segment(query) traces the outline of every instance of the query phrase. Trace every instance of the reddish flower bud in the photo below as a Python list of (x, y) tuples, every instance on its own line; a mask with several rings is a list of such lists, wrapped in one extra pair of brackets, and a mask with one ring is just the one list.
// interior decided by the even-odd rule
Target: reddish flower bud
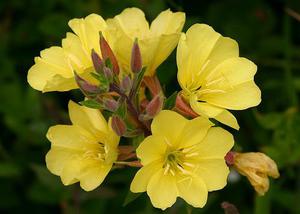
[(103, 68), (103, 62), (99, 55), (96, 53), (94, 49), (92, 49), (92, 51), (91, 56), (94, 67), (97, 73), (101, 73)]
[(144, 76), (143, 81), (143, 82), (150, 91), (152, 96), (154, 96), (162, 92), (162, 88), (161, 87), (160, 82), (157, 77), (156, 75), (154, 76)]
[(103, 101), (104, 107), (108, 110), (114, 112), (118, 109), (119, 105), (119, 104), (116, 100), (112, 99), (104, 98)]
[(127, 94), (131, 90), (132, 86), (132, 81), (130, 77), (129, 76), (125, 76), (122, 80), (121, 83), (120, 88), (122, 91), (123, 92)]
[(164, 101), (164, 97), (160, 94), (158, 94), (152, 99), (146, 107), (145, 112), (144, 114), (140, 115), (140, 119), (145, 121), (153, 118), (162, 110)]
[(239, 214), (239, 212), (235, 205), (232, 204), (228, 202), (223, 202), (222, 201), (221, 206), (224, 210), (224, 213), (227, 214)]
[(74, 71), (75, 80), (77, 84), (83, 93), (87, 96), (96, 95), (94, 94), (99, 94), (101, 91), (98, 86), (94, 85), (91, 84), (82, 78), (75, 72)]
[(131, 70), (135, 73), (140, 72), (142, 68), (142, 59), (140, 50), (137, 39), (134, 42), (132, 49), (131, 56)]
[(102, 32), (100, 32), (100, 47), (103, 59), (105, 62), (108, 58), (112, 64), (113, 68), (113, 72), (118, 75), (119, 73), (119, 68), (117, 60), (112, 50), (102, 34)]
[(113, 73), (110, 68), (109, 68), (105, 66), (103, 69), (103, 72), (105, 76), (109, 81), (110, 82), (112, 82), (113, 78)]
[(190, 104), (187, 104), (181, 96), (179, 93), (176, 98), (175, 107), (176, 110), (180, 113), (186, 116), (194, 118), (199, 116), (198, 114), (193, 111), (189, 105)]
[(226, 163), (229, 167), (230, 166), (234, 164), (234, 152), (230, 151), (226, 154), (225, 159)]
[(121, 136), (125, 134), (127, 127), (126, 129), (126, 125), (122, 118), (118, 117), (120, 116), (114, 115), (112, 117), (112, 128), (118, 136)]

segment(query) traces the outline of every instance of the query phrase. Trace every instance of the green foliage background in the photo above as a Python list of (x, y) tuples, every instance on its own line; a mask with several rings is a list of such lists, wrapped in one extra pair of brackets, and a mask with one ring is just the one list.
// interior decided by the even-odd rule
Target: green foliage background
[[(236, 113), (241, 127), (239, 132), (229, 130), (235, 135), (236, 143), (235, 149), (241, 151), (263, 151), (272, 157), (278, 164), (281, 175), (280, 179), (272, 181), (270, 191), (263, 197), (258, 197), (248, 182), (244, 177), (238, 177), (235, 182), (230, 182), (225, 189), (210, 194), (207, 205), (202, 209), (192, 209), (180, 200), (165, 213), (223, 213), (219, 203), (228, 201), (236, 205), (241, 213), (265, 214), (270, 213), (300, 213), (300, 123), (299, 102), (300, 80), (300, 21), (290, 15), (289, 9), (300, 12), (300, 2), (279, 0), (247, 0), (241, 1), (227, 0), (221, 1), (213, 0), (207, 1), (183, 0), (31, 0), (0, 0), (0, 119), (0, 213), (77, 213), (158, 213), (162, 211), (153, 209), (146, 193), (124, 207), (122, 205), (127, 194), (130, 182), (136, 169), (113, 170), (101, 187), (90, 193), (83, 192), (77, 185), (64, 187), (57, 176), (50, 174), (45, 167), (44, 156), (51, 146), (45, 137), (48, 126), (60, 123), (69, 123), (66, 106), (69, 99), (77, 101), (83, 99), (78, 91), (66, 93), (41, 93), (32, 89), (26, 81), (27, 71), (33, 64), (34, 56), (38, 56), (42, 49), (55, 45), (60, 45), (61, 40), (69, 29), (67, 25), (68, 20), (77, 17), (82, 17), (94, 12), (106, 18), (113, 17), (127, 7), (135, 6), (144, 10), (149, 20), (153, 20), (160, 11), (170, 8), (174, 11), (185, 11), (187, 16), (185, 30), (195, 22), (210, 24), (217, 31), (238, 41), (241, 55), (254, 61), (258, 66), (256, 81), (262, 91), (262, 103), (256, 108)], [(158, 74), (165, 87), (168, 96), (177, 89), (175, 53), (159, 68)]]

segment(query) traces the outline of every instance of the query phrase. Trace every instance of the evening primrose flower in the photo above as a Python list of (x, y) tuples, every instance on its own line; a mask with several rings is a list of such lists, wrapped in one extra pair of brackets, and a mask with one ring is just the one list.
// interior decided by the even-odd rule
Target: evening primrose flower
[(74, 102), (70, 101), (69, 104), (69, 115), (73, 125), (58, 125), (50, 127), (47, 134), (47, 137), (51, 143), (51, 148), (46, 157), (47, 168), (54, 174), (60, 176), (64, 185), (69, 185), (80, 181), (80, 186), (86, 191), (91, 191), (100, 185), (112, 167), (113, 163), (116, 161), (118, 154), (117, 150), (119, 138), (113, 131), (102, 115), (100, 111), (75, 104)]
[(136, 174), (131, 184), (130, 190), (135, 193), (147, 191), (148, 194), (154, 207), (165, 209), (171, 206), (175, 203), (177, 197), (183, 198), (186, 202), (195, 207), (202, 207), (206, 204), (208, 192), (222, 189), (226, 184), (229, 171), (224, 159), (225, 155), (232, 147), (234, 142), (233, 137), (230, 133), (219, 127), (211, 127), (214, 125), (209, 120), (203, 117), (198, 117), (192, 120), (188, 120), (179, 114), (175, 112), (167, 110), (162, 110), (154, 119), (151, 125), (152, 135), (147, 137), (139, 146), (136, 151), (143, 167)]
[(277, 167), (276, 163), (269, 157), (266, 155), (262, 153), (256, 152), (250, 152), (248, 153), (234, 153), (234, 163), (233, 165), (238, 172), (243, 175), (247, 177), (251, 184), (259, 195), (263, 195), (268, 191), (269, 187), (269, 181), (268, 176), (275, 178), (277, 178), (280, 176)]
[(130, 71), (130, 51), (136, 38), (138, 39), (142, 57), (142, 62), (144, 67), (147, 67), (146, 75), (153, 75), (156, 69), (170, 54), (176, 46), (180, 37), (180, 33), (183, 27), (185, 20), (185, 14), (181, 12), (174, 13), (169, 10), (166, 10), (160, 13), (150, 26), (145, 18), (145, 14), (139, 8), (126, 8), (123, 12), (112, 19), (108, 19), (107, 22), (110, 34), (114, 34), (113, 41), (115, 49), (115, 53), (118, 59), (124, 67), (124, 71)]
[(203, 24), (196, 24), (189, 28), (185, 35), (184, 32), (180, 39), (177, 50), (178, 81), (182, 89), (182, 96), (189, 102), (192, 109), (199, 115), (215, 119), (222, 123), (239, 130), (239, 127), (236, 118), (226, 109), (233, 110), (241, 110), (258, 105), (261, 100), (261, 93), (254, 81), (254, 76), (256, 72), (257, 68), (255, 64), (246, 58), (239, 57), (238, 43), (234, 40), (223, 36), (213, 30), (210, 26)]
[(34, 89), (45, 92), (52, 91), (67, 91), (73, 89), (78, 88), (74, 78), (74, 70), (82, 77), (91, 82), (96, 82), (89, 74), (93, 70), (93, 66), (91, 58), (91, 50), (93, 49), (100, 55), (99, 36), (99, 32), (101, 31), (108, 41), (110, 37), (106, 31), (107, 27), (106, 23), (100, 15), (92, 14), (84, 18), (78, 19), (72, 19), (68, 23), (74, 33), (68, 32), (65, 39), (62, 40), (62, 47), (56, 46), (51, 47), (40, 52), (40, 57), (35, 57), (35, 63), (29, 70), (27, 78), (29, 83)]

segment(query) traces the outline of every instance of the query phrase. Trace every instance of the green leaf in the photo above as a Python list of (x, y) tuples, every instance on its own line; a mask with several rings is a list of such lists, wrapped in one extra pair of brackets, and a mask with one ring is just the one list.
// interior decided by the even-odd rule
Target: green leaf
[(130, 92), (130, 93), (129, 97), (132, 98), (136, 96), (137, 92), (138, 92), (142, 81), (145, 73), (146, 71), (146, 67), (144, 67), (140, 72), (136, 73), (135, 74), (133, 82), (133, 86)]
[(130, 203), (137, 199), (138, 197), (142, 195), (142, 193), (133, 193), (130, 191), (129, 190), (126, 196), (122, 206), (124, 207), (128, 205)]
[(20, 175), (21, 173), (21, 168), (17, 165), (13, 163), (5, 163), (1, 162), (0, 165), (0, 178), (3, 177), (9, 178), (10, 177), (16, 177)]
[(125, 119), (127, 114), (127, 105), (125, 99), (121, 98), (119, 101), (120, 103), (119, 107), (116, 111), (115, 113), (123, 119)]
[(137, 148), (144, 139), (144, 137), (145, 139), (144, 134), (142, 134), (137, 136), (133, 138), (132, 139), (132, 146), (135, 148)]
[(178, 92), (176, 91), (165, 100), (164, 107), (163, 109), (172, 109), (175, 105), (176, 99)]
[(98, 109), (104, 108), (103, 107), (101, 104), (94, 100), (88, 99), (90, 100), (86, 100), (79, 102), (80, 104), (89, 108)]
[(272, 112), (265, 114), (261, 114), (257, 112), (255, 112), (255, 116), (257, 120), (257, 121), (263, 128), (273, 130), (280, 126), (284, 118), (284, 115), (282, 113)]

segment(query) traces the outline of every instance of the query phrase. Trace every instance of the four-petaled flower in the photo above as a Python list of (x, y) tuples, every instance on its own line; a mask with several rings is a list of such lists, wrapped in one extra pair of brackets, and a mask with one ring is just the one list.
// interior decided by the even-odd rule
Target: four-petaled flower
[(46, 157), (47, 168), (54, 174), (60, 176), (64, 185), (69, 185), (80, 181), (80, 186), (87, 191), (91, 191), (100, 185), (112, 167), (112, 166), (118, 155), (118, 149), (119, 138), (113, 131), (110, 126), (98, 110), (92, 109), (78, 105), (71, 101), (69, 103), (69, 114), (73, 125), (58, 125), (50, 127), (47, 134), (47, 138), (51, 141), (51, 148)]
[(257, 69), (256, 65), (248, 59), (239, 57), (239, 52), (238, 45), (235, 40), (222, 36), (213, 30), (210, 26), (203, 24), (196, 24), (189, 28), (185, 35), (183, 32), (179, 41), (177, 51), (178, 80), (183, 91), (182, 96), (189, 102), (192, 109), (199, 115), (215, 119), (222, 123), (239, 130), (239, 127), (236, 118), (226, 109), (235, 110), (240, 110), (255, 106), (259, 104), (261, 100), (261, 94), (260, 90), (256, 85), (254, 81), (254, 76)]
[(225, 162), (224, 157), (234, 144), (233, 136), (228, 132), (221, 128), (217, 127), (211, 127), (214, 125), (209, 120), (203, 117), (198, 117), (192, 120), (187, 119), (175, 112), (167, 110), (162, 110), (154, 119), (151, 126), (152, 135), (146, 138), (137, 149), (137, 155), (140, 159), (143, 166), (136, 174), (131, 184), (130, 190), (135, 193), (147, 191), (149, 196), (154, 207), (165, 209), (171, 206), (175, 203), (177, 197), (181, 197), (188, 203), (195, 207), (203, 207), (207, 200), (208, 191), (212, 191), (222, 189), (226, 184), (229, 170)]

